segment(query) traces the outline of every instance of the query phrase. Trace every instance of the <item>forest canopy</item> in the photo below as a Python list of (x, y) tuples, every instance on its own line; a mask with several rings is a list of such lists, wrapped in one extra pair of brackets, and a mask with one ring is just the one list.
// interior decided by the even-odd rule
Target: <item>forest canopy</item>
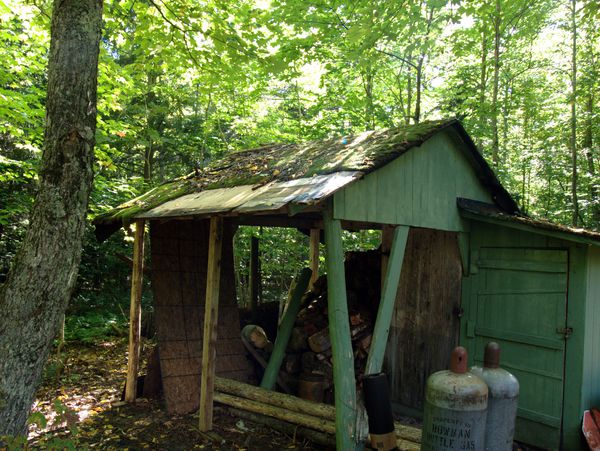
[[(600, 132), (599, 105), (600, 11), (596, 2), (589, 0), (486, 0), (464, 1), (424, 0), (328, 2), (289, 0), (194, 1), (184, 0), (105, 0), (100, 56), (94, 186), (89, 215), (93, 216), (164, 182), (202, 168), (231, 151), (276, 143), (295, 143), (450, 117), (459, 118), (524, 213), (562, 223), (596, 229), (600, 226), (600, 210), (598, 165)], [(5, 275), (28, 221), (28, 213), (35, 191), (43, 138), (51, 2), (47, 0), (1, 0), (0, 5), (0, 57), (3, 62), (0, 78), (0, 273)], [(122, 236), (100, 247), (88, 234), (79, 286), (97, 286), (104, 269), (116, 265), (114, 255), (122, 246)]]

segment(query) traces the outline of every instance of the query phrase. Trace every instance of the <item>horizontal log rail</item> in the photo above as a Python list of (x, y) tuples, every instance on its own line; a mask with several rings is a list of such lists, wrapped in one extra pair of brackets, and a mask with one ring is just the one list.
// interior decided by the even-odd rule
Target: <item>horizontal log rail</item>
[[(215, 377), (215, 387), (214, 401), (224, 405), (266, 417), (284, 421), (305, 428), (310, 431), (335, 435), (335, 406), (309, 401), (290, 395), (263, 389), (259, 387), (228, 379)], [(395, 422), (395, 429), (399, 450), (416, 451), (420, 449), (421, 437), (421, 430), (416, 427), (402, 424)]]

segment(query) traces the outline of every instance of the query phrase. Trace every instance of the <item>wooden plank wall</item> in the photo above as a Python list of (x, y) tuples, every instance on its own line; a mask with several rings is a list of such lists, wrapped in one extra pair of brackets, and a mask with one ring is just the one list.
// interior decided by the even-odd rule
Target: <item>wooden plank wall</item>
[(460, 307), (462, 268), (456, 233), (418, 228), (410, 228), (398, 291), (393, 314), (384, 367), (384, 371), (388, 374), (393, 402), (408, 408), (408, 412), (422, 411), (424, 390), (427, 377), (433, 372), (447, 368), (451, 351), (458, 343), (460, 322), (455, 310)]
[[(209, 225), (208, 220), (188, 221), (151, 222), (152, 283), (159, 350), (166, 406), (169, 412), (181, 414), (195, 411), (199, 406), (201, 364)], [(232, 226), (225, 223), (220, 293), (216, 369), (216, 375), (246, 382), (252, 371), (240, 339), (240, 325), (235, 292), (232, 238), (235, 231)]]
[(456, 207), (456, 197), (463, 197), (488, 202), (493, 202), (490, 194), (477, 178), (475, 171), (465, 155), (464, 145), (457, 141), (454, 131), (448, 130), (434, 136), (419, 147), (410, 150), (385, 166), (340, 190), (334, 194), (334, 218), (343, 220), (371, 222), (385, 224), (397, 224), (451, 231), (460, 231), (464, 229), (463, 222)]

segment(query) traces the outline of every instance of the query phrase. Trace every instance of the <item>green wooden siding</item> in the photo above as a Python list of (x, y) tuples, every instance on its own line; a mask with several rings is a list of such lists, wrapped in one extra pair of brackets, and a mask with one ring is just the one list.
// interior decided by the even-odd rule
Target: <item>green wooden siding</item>
[(453, 131), (449, 130), (433, 137), (422, 145), (409, 151), (384, 167), (341, 190), (334, 195), (334, 217), (338, 219), (417, 226), (450, 231), (464, 230), (463, 222), (460, 217), (456, 204), (456, 197), (464, 197), (487, 202), (492, 202), (489, 194), (476, 177), (473, 168), (467, 160), (464, 152), (460, 148)]
[(582, 400), (583, 408), (588, 408), (592, 406), (600, 406), (600, 249), (592, 247), (588, 252), (587, 277), (587, 291), (586, 316), (584, 364), (584, 389), (582, 392)]
[[(522, 386), (517, 436), (524, 441), (551, 449), (558, 449), (561, 445), (560, 427), (562, 422), (562, 448), (569, 450), (581, 449), (580, 425), (582, 410), (582, 396), (600, 398), (600, 375), (591, 360), (586, 362), (587, 380), (582, 382), (584, 343), (592, 339), (599, 348), (600, 336), (590, 337), (590, 322), (600, 326), (600, 306), (589, 306), (592, 293), (585, 295), (592, 288), (599, 292), (593, 278), (600, 281), (600, 259), (598, 255), (590, 258), (597, 269), (587, 269), (587, 246), (473, 220), (469, 239), (470, 274), (462, 279), (462, 300), (465, 313), (461, 322), (461, 343), (471, 351), (471, 363), (479, 363), (485, 342), (490, 338), (500, 341), (502, 348), (502, 365), (517, 375)], [(572, 327), (574, 332), (566, 341), (554, 332), (557, 324)], [(585, 356), (598, 363), (600, 348), (592, 358), (586, 350)], [(524, 367), (534, 371), (523, 372)], [(594, 379), (592, 388), (590, 379)]]
[(546, 426), (544, 437), (536, 437), (535, 444), (550, 448), (558, 444), (562, 414), (562, 408), (565, 340), (555, 330), (565, 325), (568, 262), (567, 251), (561, 250), (514, 248), (480, 248), (477, 262), (477, 274), (470, 277), (473, 288), (470, 301), (475, 307), (476, 311), (468, 321), (465, 343), (472, 354), (472, 362), (480, 366), (483, 362), (483, 350), (487, 341), (498, 341), (502, 350), (502, 366), (513, 373), (520, 380), (521, 387), (516, 435), (518, 439), (531, 443), (529, 433), (532, 427), (531, 422)]
[[(587, 253), (589, 246), (570, 243), (569, 252), (569, 297), (567, 313), (567, 325), (573, 328), (573, 332), (566, 343), (565, 373), (563, 419), (563, 449), (570, 450), (585, 449), (581, 429), (583, 410), (581, 399), (582, 392), (585, 388), (586, 383), (583, 379), (583, 375), (586, 329), (586, 302)], [(600, 373), (595, 376), (600, 378)]]

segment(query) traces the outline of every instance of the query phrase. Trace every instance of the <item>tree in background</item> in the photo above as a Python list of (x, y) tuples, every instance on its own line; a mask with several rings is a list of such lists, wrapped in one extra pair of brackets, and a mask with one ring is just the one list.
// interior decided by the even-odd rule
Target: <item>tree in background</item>
[(77, 278), (89, 195), (92, 185), (96, 119), (96, 98), (98, 55), (101, 32), (102, 0), (61, 0), (54, 2), (49, 60), (44, 143), (38, 192), (32, 209), (29, 229), (16, 257), (6, 283), (0, 288), (0, 356), (0, 434), (21, 434), (25, 432), (27, 417), (54, 337)]

